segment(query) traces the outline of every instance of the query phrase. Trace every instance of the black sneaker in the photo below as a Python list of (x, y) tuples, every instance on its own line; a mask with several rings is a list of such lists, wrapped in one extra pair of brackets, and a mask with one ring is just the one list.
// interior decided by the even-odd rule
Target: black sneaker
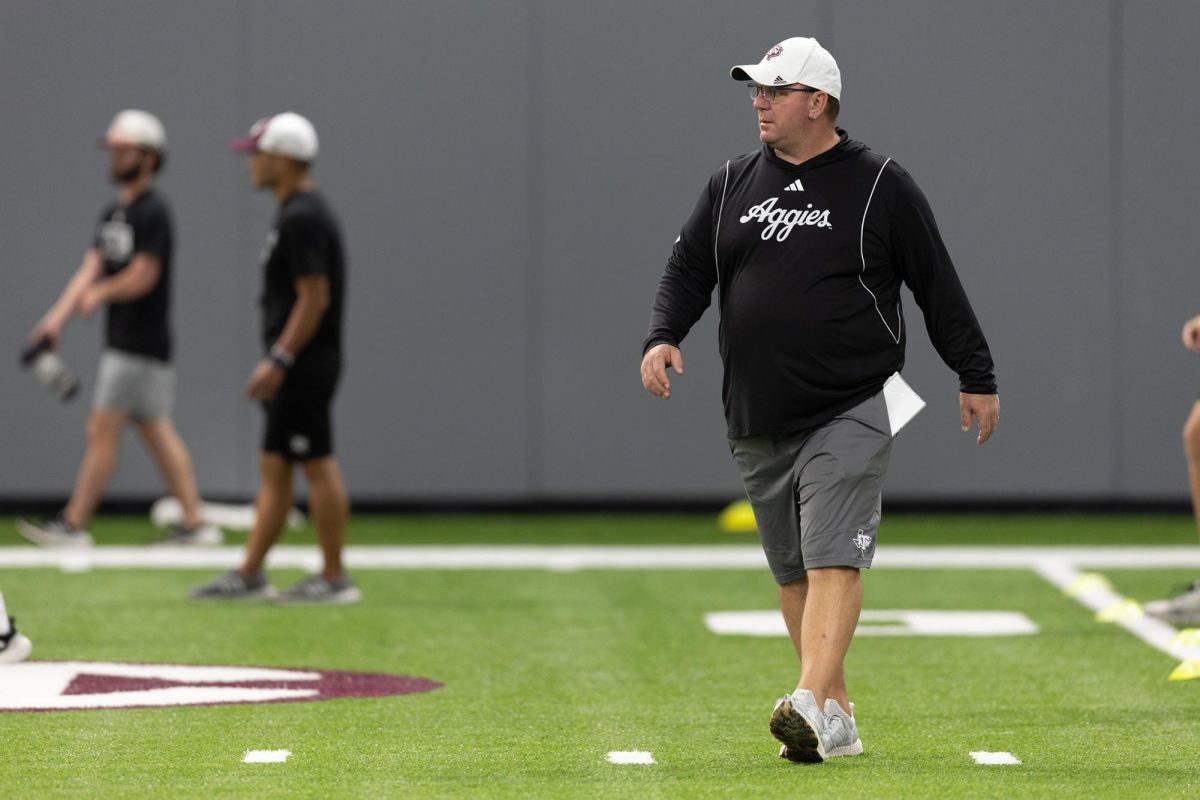
[(205, 584), (191, 589), (188, 594), (192, 600), (256, 601), (273, 599), (278, 593), (262, 573), (248, 580), (236, 570), (232, 570)]
[(223, 534), (220, 528), (208, 523), (201, 523), (190, 530), (179, 523), (173, 523), (168, 525), (166, 534), (162, 538), (149, 543), (153, 546), (189, 547), (194, 546), (220, 546), (223, 542)]
[(352, 604), (361, 600), (361, 592), (345, 575), (332, 583), (319, 574), (310, 576), (294, 586), (281, 593), (276, 600), (277, 604), (287, 605)]

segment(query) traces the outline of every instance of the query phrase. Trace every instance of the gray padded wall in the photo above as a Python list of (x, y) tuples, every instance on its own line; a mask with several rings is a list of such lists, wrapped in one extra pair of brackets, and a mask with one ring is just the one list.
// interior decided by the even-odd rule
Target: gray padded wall
[[(258, 254), (274, 202), (248, 189), (244, 166), (224, 145), (261, 115), (290, 108), (312, 117), (323, 140), (316, 176), (344, 223), (350, 259), (349, 358), (337, 414), (339, 444), (350, 489), (359, 498), (403, 500), (704, 497), (738, 494), (722, 431), (715, 315), (711, 309), (684, 344), (687, 372), (666, 404), (643, 393), (636, 371), (650, 299), (672, 240), (712, 169), (756, 144), (752, 109), (726, 70), (792, 33), (815, 35), (838, 57), (846, 83), (842, 123), (857, 137), (908, 167), (926, 192), (996, 355), (1004, 409), (1000, 435), (982, 451), (957, 429), (956, 380), (931, 351), (911, 295), (908, 377), (930, 403), (897, 447), (888, 497), (1181, 498), (1186, 490), (1177, 433), (1195, 393), (1195, 361), (1176, 342), (1183, 319), (1200, 311), (1191, 261), (1198, 239), (1189, 195), (1200, 170), (1175, 143), (1193, 139), (1200, 113), (1190, 101), (1200, 77), (1188, 35), (1200, 22), (1200, 9), (1184, 3), (809, 0), (717, 7), (702, 2), (316, 2), (272, 1), (52, 3), (0, 3), (4, 176), (0, 232), (7, 256), (0, 302), (0, 340), (13, 351), (73, 270), (109, 189), (93, 141), (118, 107), (145, 106), (164, 118), (173, 151), (162, 184), (175, 209), (178, 231), (175, 321), (181, 392), (177, 418), (208, 494), (247, 495), (254, 489), (259, 413), (239, 396), (256, 354)], [(57, 408), (14, 366), (2, 384), (0, 498), (63, 494), (82, 453), (83, 403)], [(154, 469), (130, 437), (113, 494), (146, 497), (160, 492)], [(64, 353), (91, 384), (99, 326), (93, 322), (71, 327)]]

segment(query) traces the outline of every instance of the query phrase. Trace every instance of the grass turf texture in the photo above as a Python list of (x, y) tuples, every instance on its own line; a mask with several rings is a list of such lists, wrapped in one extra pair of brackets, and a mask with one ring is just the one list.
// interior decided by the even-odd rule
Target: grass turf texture
[[(22, 796), (157, 797), (750, 797), (833, 793), (850, 797), (1191, 797), (1199, 791), (1200, 681), (1168, 683), (1172, 661), (1115, 626), (1096, 624), (1090, 612), (1026, 570), (880, 570), (866, 574), (866, 608), (1020, 610), (1043, 628), (1037, 636), (986, 639), (860, 638), (851, 648), (848, 669), (867, 755), (812, 767), (780, 761), (765, 725), (774, 699), (795, 684), (795, 662), (787, 640), (714, 636), (702, 625), (705, 611), (772, 609), (776, 592), (766, 571), (584, 571), (576, 573), (485, 571), (362, 571), (355, 575), (367, 599), (357, 607), (305, 609), (190, 605), (182, 592), (212, 572), (5, 570), (0, 587), (42, 659), (250, 665), (391, 672), (442, 680), (440, 691), (403, 697), (275, 705), (0, 715), (6, 775), (19, 779)], [(711, 518), (623, 518), (415, 518), (356, 520), (354, 539), (366, 542), (605, 543), (745, 541), (713, 530)], [(983, 518), (892, 518), (889, 528), (920, 541), (936, 527), (944, 544), (1006, 543), (1084, 544), (1183, 543), (1184, 518)], [(1106, 572), (1119, 590), (1145, 600), (1194, 577), (1188, 570)], [(143, 541), (153, 535), (144, 520), (102, 520), (94, 530), (101, 541)], [(1023, 766), (977, 767), (967, 755), (972, 750), (1011, 751)], [(620, 767), (603, 761), (611, 750), (650, 750), (658, 764)], [(242, 765), (248, 749), (289, 749), (287, 764)], [(272, 577), (284, 585), (300, 574), (281, 570)]]

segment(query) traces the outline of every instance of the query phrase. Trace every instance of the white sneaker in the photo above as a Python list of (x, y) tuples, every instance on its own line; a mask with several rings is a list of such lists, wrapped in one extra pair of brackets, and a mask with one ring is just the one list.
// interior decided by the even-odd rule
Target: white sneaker
[(776, 703), (770, 721), (770, 731), (783, 745), (780, 756), (794, 762), (805, 763), (820, 763), (826, 759), (826, 721), (811, 691), (798, 688), (794, 693), (785, 695)]
[(858, 734), (854, 716), (854, 704), (850, 703), (850, 713), (847, 714), (833, 698), (827, 698), (824, 710), (826, 726), (826, 758), (862, 755), (864, 749)]
[(25, 660), (30, 655), (32, 648), (32, 643), (27, 637), (17, 631), (14, 618), (9, 617), (10, 630), (8, 634), (0, 635), (0, 664), (16, 663)]
[(93, 542), (91, 535), (85, 530), (71, 527), (60, 512), (56, 517), (43, 521), (35, 521), (27, 519), (19, 519), (16, 526), (19, 533), (29, 541), (44, 547), (90, 547)]
[(1173, 625), (1200, 625), (1200, 581), (1196, 581), (1185, 591), (1180, 595), (1172, 599), (1149, 602), (1143, 606), (1144, 613)]

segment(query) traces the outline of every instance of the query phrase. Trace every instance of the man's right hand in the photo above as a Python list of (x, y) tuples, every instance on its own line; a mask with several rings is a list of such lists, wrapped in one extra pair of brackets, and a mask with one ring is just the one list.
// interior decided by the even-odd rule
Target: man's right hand
[(1200, 315), (1187, 321), (1183, 327), (1182, 338), (1184, 347), (1195, 352), (1200, 352)]
[(665, 343), (654, 346), (645, 353), (641, 365), (641, 375), (644, 387), (654, 395), (663, 399), (668, 399), (670, 395), (670, 382), (667, 375), (667, 367), (673, 367), (676, 373), (682, 375), (684, 370), (681, 352), (677, 347)]
[(57, 350), (60, 342), (63, 324), (48, 315), (38, 322), (30, 333), (28, 338), (31, 344), (45, 340), (51, 350)]

